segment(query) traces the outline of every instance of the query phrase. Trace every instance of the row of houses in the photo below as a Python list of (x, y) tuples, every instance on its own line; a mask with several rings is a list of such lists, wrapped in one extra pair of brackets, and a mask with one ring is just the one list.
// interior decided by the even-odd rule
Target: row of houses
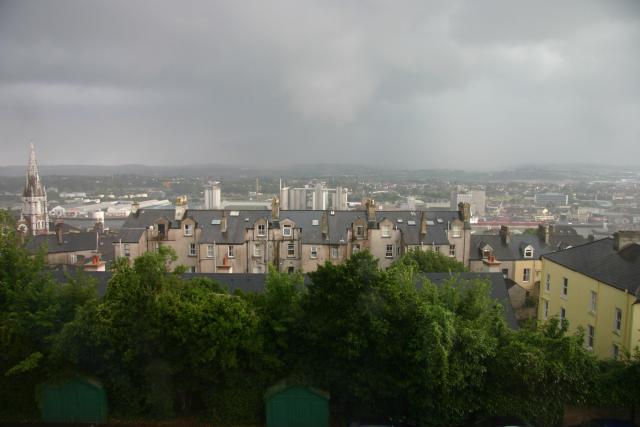
[(172, 247), (177, 256), (176, 264), (183, 265), (192, 273), (265, 273), (268, 265), (274, 265), (280, 271), (293, 271), (312, 272), (327, 261), (336, 264), (344, 263), (352, 254), (368, 249), (379, 260), (381, 267), (387, 267), (407, 251), (416, 248), (437, 251), (467, 264), (470, 253), (469, 205), (461, 205), (459, 211), (379, 211), (372, 200), (367, 202), (364, 210), (348, 211), (318, 210), (280, 210), (278, 200), (274, 199), (271, 210), (202, 210), (188, 209), (185, 203), (178, 203), (175, 209), (139, 209), (132, 213), (114, 240), (115, 256), (133, 258), (163, 246)]

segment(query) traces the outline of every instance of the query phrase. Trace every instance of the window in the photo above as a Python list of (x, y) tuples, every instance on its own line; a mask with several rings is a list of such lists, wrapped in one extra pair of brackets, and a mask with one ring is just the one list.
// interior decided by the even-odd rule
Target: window
[(228, 247), (227, 254), (228, 258), (234, 258), (234, 252), (235, 254), (234, 248), (235, 250), (234, 246), (230, 245)]
[(72, 264), (77, 262), (77, 257), (75, 253), (72, 253), (69, 255), (70, 263), (72, 263)]
[(215, 249), (214, 245), (207, 245), (207, 255), (206, 253), (207, 258), (212, 258), (214, 257), (214, 253)]
[(257, 229), (257, 235), (262, 237), (266, 235), (266, 225), (264, 224), (258, 224)]
[(339, 252), (338, 247), (331, 247), (331, 258), (333, 259), (337, 259), (339, 256)]
[(399, 256), (401, 255), (401, 248), (399, 244), (397, 247), (396, 245), (396, 255)]
[(288, 243), (287, 248), (287, 255), (288, 257), (292, 257), (295, 256), (295, 248), (294, 243)]
[(382, 237), (388, 238), (389, 236), (390, 238), (390, 226), (388, 225), (383, 225), (382, 228)]
[(295, 268), (293, 266), (289, 266), (287, 271), (289, 274), (293, 274), (295, 272)]
[(188, 272), (191, 273), (196, 273), (196, 267), (194, 266), (190, 266)]
[(258, 257), (262, 257), (263, 253), (263, 248), (261, 244), (259, 243), (254, 243), (253, 252), (254, 256)]
[(546, 300), (544, 302), (544, 319), (546, 319), (548, 318), (549, 310), (549, 302), (550, 301)]
[(392, 258), (393, 256), (393, 246), (392, 244), (388, 244), (386, 245), (385, 256), (387, 258)]
[(455, 245), (450, 245), (449, 248), (449, 256), (451, 257), (455, 257), (456, 253), (455, 252)]
[(451, 229), (451, 234), (453, 238), (457, 238), (461, 237), (461, 231), (459, 227), (455, 227)]
[(317, 258), (318, 254), (318, 250), (317, 246), (313, 246), (311, 247), (310, 256), (312, 258)]
[(283, 226), (282, 235), (288, 237), (292, 235), (292, 231), (291, 226), (287, 225)]
[(561, 296), (565, 298), (567, 297), (568, 293), (568, 279), (565, 277), (563, 277), (562, 293)]
[(359, 252), (360, 248), (360, 245), (358, 244), (353, 244), (352, 249), (352, 253), (354, 254), (358, 252)]
[(484, 250), (483, 251), (483, 259), (488, 259), (491, 255), (491, 250), (486, 249)]
[(546, 291), (550, 291), (550, 286), (551, 282), (550, 273), (547, 273), (546, 276), (545, 287)]
[(435, 246), (434, 249), (435, 252), (440, 252), (440, 246)]
[(529, 268), (524, 268), (523, 271), (523, 282), (529, 282), (531, 274), (531, 269)]
[(508, 278), (509, 270), (507, 269), (502, 269), (502, 274), (504, 279)]
[(618, 360), (619, 358), (620, 348), (618, 344), (613, 344), (612, 347), (612, 357), (614, 360)]
[(597, 294), (595, 291), (591, 291), (591, 296), (590, 311), (593, 313), (595, 313), (597, 308)]
[(532, 258), (533, 256), (533, 248), (529, 247), (527, 247), (526, 249), (525, 247), (524, 256), (526, 258)]
[(614, 331), (619, 334), (622, 328), (622, 310), (618, 308), (615, 309), (614, 326)]
[(191, 224), (185, 224), (184, 227), (184, 236), (192, 236), (193, 234), (193, 228)]
[(595, 327), (591, 325), (588, 325), (587, 332), (587, 338), (586, 336), (587, 342), (587, 348), (589, 349), (593, 349), (594, 343), (595, 331)]
[(191, 243), (189, 246), (189, 251), (188, 255), (191, 256), (196, 256), (196, 245), (195, 243)]
[(124, 256), (129, 257), (130, 257), (130, 245), (128, 244), (124, 244)]
[(365, 237), (364, 236), (364, 226), (360, 226), (362, 225), (356, 227), (356, 237), (361, 238)]
[(563, 306), (560, 310), (560, 318), (562, 325), (565, 322), (566, 318), (566, 310)]

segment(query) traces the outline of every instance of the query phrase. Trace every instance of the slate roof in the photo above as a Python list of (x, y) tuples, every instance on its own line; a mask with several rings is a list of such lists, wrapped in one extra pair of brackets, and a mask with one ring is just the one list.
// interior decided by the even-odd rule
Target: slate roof
[[(451, 277), (456, 277), (466, 280), (482, 279), (488, 281), (490, 285), (490, 296), (504, 307), (506, 321), (511, 328), (518, 328), (517, 321), (509, 300), (506, 283), (501, 273), (475, 273), (465, 272), (463, 273), (428, 273), (423, 276), (434, 284), (439, 285)], [(200, 278), (207, 278), (215, 281), (225, 286), (230, 293), (237, 291), (248, 293), (256, 293), (263, 292), (265, 288), (266, 274), (236, 273), (231, 274), (221, 273), (189, 273), (182, 276), (187, 279)], [(105, 295), (108, 283), (111, 277), (112, 272), (82, 272), (83, 276), (92, 278), (96, 283), (97, 294), (101, 297)], [(78, 272), (73, 270), (67, 271), (56, 270), (52, 272), (52, 276), (61, 283), (65, 283), (71, 278), (77, 277)], [(304, 275), (304, 282), (307, 286), (311, 284), (310, 276)], [(421, 282), (416, 285), (420, 288)]]
[(92, 250), (96, 249), (96, 231), (88, 231), (86, 232), (63, 234), (63, 240), (61, 244), (59, 243), (55, 234), (49, 235), (38, 235), (30, 237), (25, 246), (28, 251), (35, 252), (42, 246), (46, 246), (47, 250), (47, 253), (59, 253), (83, 251)]
[[(302, 244), (346, 244), (348, 237), (348, 231), (358, 218), (367, 219), (365, 210), (345, 211), (327, 211), (328, 232), (326, 236), (322, 236), (322, 216), (325, 211), (317, 210), (281, 210), (278, 222), (271, 219), (271, 210), (263, 209), (257, 210), (251, 209), (237, 210), (238, 216), (230, 216), (231, 210), (202, 210), (188, 209), (184, 218), (192, 218), (196, 223), (196, 227), (203, 230), (199, 243), (218, 243), (241, 244), (245, 242), (245, 230), (253, 228), (256, 221), (261, 218), (268, 220), (270, 229), (288, 217), (296, 224), (296, 228), (302, 228), (301, 238)], [(447, 231), (450, 223), (459, 217), (458, 211), (424, 211), (425, 216), (433, 223), (427, 226), (427, 236), (420, 236), (420, 220), (422, 211), (376, 211), (376, 223), (386, 218), (393, 222), (397, 228), (402, 231), (405, 244), (409, 245), (432, 244), (448, 244)], [(143, 229), (153, 224), (156, 219), (164, 217), (170, 221), (170, 228), (180, 228), (180, 222), (174, 219), (175, 209), (141, 209), (137, 215), (131, 215), (121, 229)], [(222, 233), (220, 224), (212, 224), (212, 220), (221, 220), (226, 213), (227, 231)], [(319, 225), (312, 225), (315, 219)], [(415, 221), (415, 225), (410, 225), (410, 221)]]
[(508, 284), (501, 273), (481, 273), (465, 272), (463, 273), (426, 273), (425, 277), (434, 284), (439, 285), (445, 281), (453, 277), (457, 277), (464, 280), (472, 280), (479, 279), (488, 281), (490, 285), (490, 294), (491, 298), (497, 301), (502, 305), (507, 323), (512, 329), (518, 329), (518, 323), (512, 306), (509, 298), (508, 289)]
[(537, 235), (523, 234), (511, 236), (510, 243), (506, 244), (500, 235), (471, 235), (471, 248), (470, 261), (482, 260), (482, 247), (488, 244), (493, 250), (493, 254), (497, 261), (525, 260), (530, 258), (524, 258), (524, 249), (529, 245), (533, 247), (533, 259), (538, 259), (543, 255), (556, 251), (557, 249), (550, 245), (546, 245)]
[(550, 246), (560, 249), (565, 249), (569, 247), (580, 245), (586, 243), (588, 240), (578, 233), (573, 227), (566, 225), (554, 225), (551, 227), (550, 242)]
[(127, 243), (138, 243), (143, 235), (147, 230), (144, 228), (123, 228), (116, 234), (110, 239), (114, 243), (120, 243), (118, 242)]
[(613, 246), (614, 238), (605, 238), (546, 255), (543, 257), (554, 262), (599, 281), (610, 285), (622, 290), (627, 290), (635, 294), (640, 286), (640, 244), (635, 243), (624, 247), (621, 251), (616, 251)]

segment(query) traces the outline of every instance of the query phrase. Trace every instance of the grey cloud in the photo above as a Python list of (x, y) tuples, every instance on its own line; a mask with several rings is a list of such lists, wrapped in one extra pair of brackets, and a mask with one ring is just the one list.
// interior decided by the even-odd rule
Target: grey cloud
[(114, 1), (0, 2), (0, 164), (23, 164), (28, 141), (35, 140), (42, 163), (200, 163), (209, 162), (285, 164), (315, 162), (367, 163), (403, 167), (463, 167), (476, 169), (542, 161), (552, 156), (568, 161), (629, 163), (640, 154), (638, 116), (640, 105), (639, 10), (635, 1), (608, 2), (592, 1), (545, 2), (467, 1), (347, 2), (285, 1), (267, 2), (195, 1), (179, 2)]

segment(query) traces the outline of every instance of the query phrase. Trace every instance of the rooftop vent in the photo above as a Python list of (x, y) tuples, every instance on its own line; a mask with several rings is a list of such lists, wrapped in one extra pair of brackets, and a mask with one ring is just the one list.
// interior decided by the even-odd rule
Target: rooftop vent
[(330, 213), (330, 215), (335, 215), (335, 211), (333, 210), (331, 210)]
[(244, 220), (245, 222), (249, 222), (250, 220), (250, 218), (249, 217), (245, 217)]
[(438, 218), (437, 217), (436, 222), (440, 224), (444, 223), (444, 220), (442, 218)]
[(314, 226), (318, 226), (319, 224), (319, 220), (317, 219), (313, 219), (312, 221), (312, 225)]
[(433, 226), (435, 224), (433, 220), (427, 220), (427, 225)]
[(402, 218), (398, 218), (397, 221), (397, 223), (403, 223), (403, 219)]

